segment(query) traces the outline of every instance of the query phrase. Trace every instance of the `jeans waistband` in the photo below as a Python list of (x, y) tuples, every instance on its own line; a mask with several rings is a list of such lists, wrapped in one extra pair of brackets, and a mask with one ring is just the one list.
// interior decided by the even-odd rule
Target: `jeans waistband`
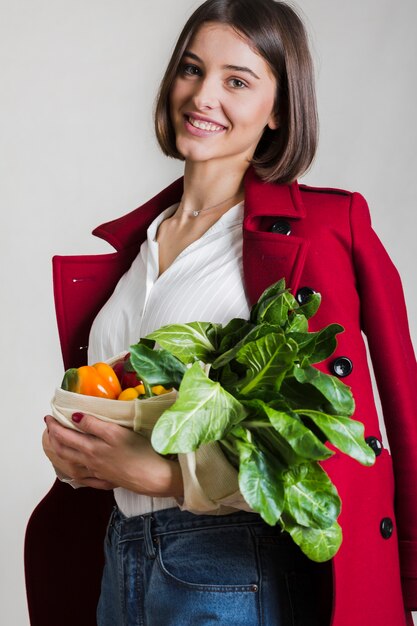
[(153, 536), (197, 528), (205, 528), (233, 525), (255, 525), (260, 524), (272, 529), (265, 524), (258, 514), (242, 511), (225, 515), (197, 515), (186, 511), (182, 511), (178, 507), (160, 510), (147, 514), (130, 517), (126, 517), (116, 506), (113, 510), (109, 523), (109, 528), (113, 528), (120, 538), (124, 540), (141, 539), (150, 529)]

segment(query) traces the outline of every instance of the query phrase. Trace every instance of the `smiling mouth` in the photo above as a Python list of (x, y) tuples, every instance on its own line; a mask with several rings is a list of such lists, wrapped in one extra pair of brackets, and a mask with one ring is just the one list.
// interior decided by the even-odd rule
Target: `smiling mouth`
[(219, 125), (215, 124), (211, 122), (201, 121), (203, 120), (198, 120), (189, 116), (186, 116), (187, 121), (194, 127), (205, 131), (209, 131), (213, 132), (226, 129), (224, 128), (226, 127)]

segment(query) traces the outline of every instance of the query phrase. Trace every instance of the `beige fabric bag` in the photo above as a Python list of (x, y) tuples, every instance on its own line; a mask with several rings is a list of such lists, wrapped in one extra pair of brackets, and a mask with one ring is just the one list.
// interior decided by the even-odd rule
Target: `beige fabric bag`
[(91, 415), (103, 421), (113, 423), (130, 428), (137, 432), (149, 437), (152, 430), (157, 420), (163, 412), (173, 404), (177, 398), (177, 392), (174, 390), (168, 393), (150, 398), (122, 401), (84, 395), (57, 388), (51, 402), (52, 414), (61, 424), (72, 429), (79, 430), (71, 419), (72, 414), (77, 411)]
[[(180, 508), (199, 514), (226, 514), (237, 509), (250, 510), (239, 491), (237, 470), (226, 460), (217, 442), (202, 445), (196, 452), (178, 455), (184, 481), (184, 497), (179, 504)], [(178, 395), (176, 390), (162, 395), (140, 400), (121, 401), (83, 395), (57, 388), (51, 402), (52, 415), (64, 426), (75, 430), (79, 430), (72, 420), (72, 413), (77, 412), (86, 413), (104, 421), (127, 427), (150, 439), (153, 428), (160, 415), (176, 401)], [(57, 473), (59, 478), (77, 489), (80, 485)], [(126, 351), (106, 361), (111, 365), (126, 355)]]

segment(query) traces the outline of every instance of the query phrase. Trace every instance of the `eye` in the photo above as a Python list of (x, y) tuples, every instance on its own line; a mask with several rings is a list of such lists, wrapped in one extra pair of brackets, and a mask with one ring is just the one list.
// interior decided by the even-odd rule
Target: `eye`
[(200, 73), (200, 69), (198, 66), (191, 64), (185, 63), (180, 66), (180, 72), (184, 75), (192, 76), (199, 75)]
[(233, 88), (238, 89), (246, 88), (247, 86), (248, 85), (241, 80), (236, 78), (231, 78), (230, 81), (229, 81)]

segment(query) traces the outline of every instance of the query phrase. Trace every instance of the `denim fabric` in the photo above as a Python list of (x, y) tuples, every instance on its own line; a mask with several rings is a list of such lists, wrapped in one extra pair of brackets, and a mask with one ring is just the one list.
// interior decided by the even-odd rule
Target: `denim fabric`
[(323, 566), (309, 561), (287, 535), (278, 528), (266, 525), (258, 515), (244, 512), (223, 516), (200, 516), (174, 509), (168, 509), (141, 516), (126, 518), (116, 508), (110, 520), (105, 545), (106, 561), (97, 616), (98, 626), (209, 626), (223, 624), (227, 626), (325, 626), (317, 611)]

